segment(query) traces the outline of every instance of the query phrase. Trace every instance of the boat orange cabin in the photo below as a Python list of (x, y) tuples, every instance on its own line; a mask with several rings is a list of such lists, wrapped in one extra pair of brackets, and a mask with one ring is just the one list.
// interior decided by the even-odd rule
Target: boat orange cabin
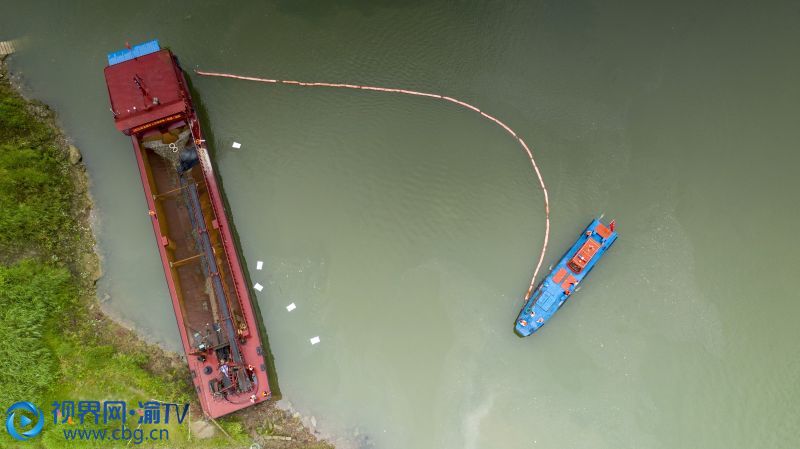
[(576, 274), (580, 273), (591, 260), (597, 252), (600, 246), (599, 243), (592, 239), (588, 239), (571, 260), (567, 264), (571, 271)]

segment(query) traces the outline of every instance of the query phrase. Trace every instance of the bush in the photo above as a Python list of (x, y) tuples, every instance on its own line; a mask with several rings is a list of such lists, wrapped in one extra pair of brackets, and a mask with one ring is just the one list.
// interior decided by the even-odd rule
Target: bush
[(74, 306), (77, 296), (77, 291), (67, 270), (27, 260), (11, 266), (0, 266), (0, 339), (3, 343), (0, 347), (0, 391), (0, 409), (4, 410), (12, 403), (23, 400), (40, 402), (46, 391), (52, 388), (59, 375), (58, 360), (46, 343), (48, 335), (58, 334), (63, 326), (59, 319), (64, 311)]

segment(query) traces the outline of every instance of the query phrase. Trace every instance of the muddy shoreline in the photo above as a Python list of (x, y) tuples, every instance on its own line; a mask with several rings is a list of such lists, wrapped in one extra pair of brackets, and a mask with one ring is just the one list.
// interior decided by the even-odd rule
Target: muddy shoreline
[[(26, 101), (29, 112), (38, 120), (44, 123), (54, 131), (55, 143), (64, 156), (64, 173), (68, 176), (76, 194), (70, 213), (79, 224), (80, 236), (76, 250), (67, 267), (80, 281), (80, 297), (85, 306), (85, 316), (78, 318), (91, 322), (94, 330), (104, 344), (112, 345), (115, 350), (126, 354), (147, 356), (146, 370), (161, 381), (190, 398), (195, 421), (203, 421), (183, 355), (167, 350), (156, 344), (146, 341), (146, 337), (137, 334), (136, 328), (104, 312), (97, 290), (97, 282), (103, 275), (102, 266), (94, 231), (96, 220), (95, 209), (91, 194), (91, 183), (80, 150), (70, 142), (65, 132), (60, 128), (55, 114), (45, 103), (24, 96), (24, 83), (8, 71), (5, 56), (0, 56), (0, 82), (8, 82)], [(323, 440), (314, 426), (308, 426), (309, 420), (290, 409), (286, 410), (278, 407), (276, 399), (235, 413), (228, 418), (240, 422), (251, 441), (251, 448), (302, 449), (332, 449), (333, 445)], [(208, 424), (202, 428), (212, 435), (223, 428)], [(238, 441), (229, 447), (243, 447)], [(190, 443), (180, 446), (195, 447)]]

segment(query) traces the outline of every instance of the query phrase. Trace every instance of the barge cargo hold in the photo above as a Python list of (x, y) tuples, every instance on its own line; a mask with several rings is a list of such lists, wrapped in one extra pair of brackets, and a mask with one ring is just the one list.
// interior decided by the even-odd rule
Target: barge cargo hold
[(607, 227), (596, 218), (589, 225), (548, 275), (526, 300), (524, 305), (515, 323), (515, 331), (518, 335), (523, 337), (531, 335), (547, 322), (574, 292), (580, 283), (610, 247), (617, 239), (614, 220)]
[(109, 54), (105, 77), (116, 127), (131, 138), (168, 287), (194, 386), (205, 416), (216, 418), (266, 400), (271, 395), (262, 345), (250, 292), (243, 273), (229, 222), (197, 116), (193, 107), (185, 76), (174, 55), (154, 40)]

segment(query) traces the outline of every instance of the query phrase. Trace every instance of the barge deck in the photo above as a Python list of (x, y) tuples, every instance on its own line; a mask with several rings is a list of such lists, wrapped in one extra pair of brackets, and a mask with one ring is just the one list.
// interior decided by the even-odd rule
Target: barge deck
[(131, 138), (166, 279), (193, 383), (205, 415), (215, 418), (268, 399), (271, 395), (255, 312), (206, 145), (191, 99), (184, 75), (175, 56), (168, 50), (160, 48), (156, 40), (110, 54), (105, 73), (116, 127)]

